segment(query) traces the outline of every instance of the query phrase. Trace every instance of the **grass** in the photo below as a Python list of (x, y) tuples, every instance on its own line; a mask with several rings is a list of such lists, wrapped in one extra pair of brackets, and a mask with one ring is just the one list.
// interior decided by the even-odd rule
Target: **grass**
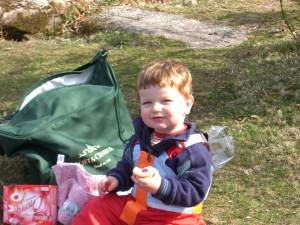
[[(205, 203), (203, 214), (208, 224), (241, 225), (253, 224), (258, 225), (272, 224), (297, 225), (300, 220), (300, 178), (299, 174), (300, 168), (300, 50), (294, 42), (281, 17), (278, 1), (232, 1), (201, 1), (197, 7), (175, 7), (176, 1), (162, 6), (160, 10), (188, 15), (193, 18), (230, 26), (248, 31), (249, 40), (234, 48), (218, 49), (188, 49), (181, 43), (161, 38), (156, 38), (119, 31), (100, 31), (88, 37), (77, 37), (72, 39), (54, 38), (47, 40), (32, 40), (25, 42), (0, 41), (0, 114), (5, 115), (12, 112), (23, 94), (34, 82), (53, 73), (74, 69), (90, 60), (97, 50), (106, 47), (111, 49), (109, 60), (117, 75), (119, 83), (127, 101), (130, 111), (133, 116), (138, 114), (138, 106), (135, 94), (135, 83), (137, 74), (143, 65), (157, 58), (180, 58), (190, 69), (193, 75), (193, 83), (196, 102), (189, 119), (197, 122), (201, 129), (206, 130), (212, 125), (223, 125), (236, 141), (236, 157), (225, 167), (215, 173), (213, 185), (209, 196)], [(19, 158), (10, 158), (0, 156), (0, 184), (19, 183), (26, 182), (26, 160)], [(299, 27), (299, 1), (283, 1), (290, 22), (295, 28)], [(155, 7), (146, 5), (147, 9)]]

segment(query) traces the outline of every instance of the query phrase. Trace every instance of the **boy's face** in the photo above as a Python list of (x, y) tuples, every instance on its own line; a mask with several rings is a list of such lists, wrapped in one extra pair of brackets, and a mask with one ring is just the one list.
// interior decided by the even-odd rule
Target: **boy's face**
[(193, 96), (191, 96), (186, 100), (176, 88), (168, 87), (151, 86), (145, 89), (140, 89), (139, 92), (140, 100), (141, 116), (143, 120), (146, 125), (152, 128), (157, 132), (162, 133), (173, 133), (178, 131), (184, 128), (184, 124), (185, 116), (190, 113), (191, 108), (193, 104)]

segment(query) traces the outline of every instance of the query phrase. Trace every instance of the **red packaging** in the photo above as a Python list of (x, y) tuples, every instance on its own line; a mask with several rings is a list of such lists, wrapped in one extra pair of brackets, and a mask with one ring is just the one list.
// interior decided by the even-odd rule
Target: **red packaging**
[(56, 225), (57, 219), (57, 187), (52, 185), (7, 185), (3, 187), (3, 224), (37, 225)]

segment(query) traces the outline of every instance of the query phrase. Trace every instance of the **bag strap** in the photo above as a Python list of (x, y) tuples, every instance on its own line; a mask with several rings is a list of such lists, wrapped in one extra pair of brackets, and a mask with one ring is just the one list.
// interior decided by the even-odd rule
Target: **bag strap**
[(115, 94), (114, 99), (115, 109), (117, 121), (118, 130), (120, 139), (123, 143), (127, 143), (128, 139), (123, 137), (122, 133), (121, 120), (122, 117), (121, 116), (120, 110), (119, 103), (117, 96), (121, 97), (120, 94), (120, 90), (119, 85), (117, 81), (115, 76), (114, 75), (113, 76), (114, 72), (110, 64), (106, 62), (108, 61), (106, 59), (108, 52), (108, 50), (104, 49), (100, 52), (102, 58), (104, 59), (106, 63), (106, 69), (115, 88)]
[(120, 93), (119, 85), (114, 74), (115, 74), (110, 64), (108, 63), (107, 58), (109, 51), (108, 49), (103, 48), (103, 49), (99, 51), (89, 63), (83, 66), (76, 69), (76, 70), (80, 70), (84, 69), (88, 65), (97, 63), (99, 61), (102, 65), (104, 70), (106, 71), (107, 77), (114, 87), (114, 94), (115, 92), (114, 98), (114, 102), (117, 121), (118, 131), (120, 139), (123, 143), (127, 143), (128, 139), (123, 137), (122, 133), (121, 120), (122, 116), (121, 116), (119, 104), (117, 96), (121, 97), (123, 96), (120, 96), (121, 91)]
[[(147, 206), (147, 192), (142, 189), (143, 188), (137, 187), (136, 190), (136, 199), (134, 200), (130, 200), (126, 203), (120, 216), (120, 219), (129, 225), (134, 225), (136, 220), (136, 217), (139, 212), (143, 210), (146, 210)], [(152, 154), (149, 161), (148, 158), (148, 153), (142, 150), (140, 152), (140, 157), (138, 163), (138, 167), (143, 168), (148, 166), (152, 166), (154, 162), (154, 157)]]

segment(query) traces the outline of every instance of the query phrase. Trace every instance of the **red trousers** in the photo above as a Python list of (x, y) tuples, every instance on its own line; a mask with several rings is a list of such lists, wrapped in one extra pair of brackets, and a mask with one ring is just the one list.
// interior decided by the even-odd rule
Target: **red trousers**
[[(130, 196), (119, 196), (115, 194), (108, 194), (103, 197), (96, 197), (89, 200), (79, 213), (75, 217), (72, 222), (72, 225), (125, 225), (127, 224), (120, 220), (120, 216), (127, 201), (134, 199)], [(153, 208), (148, 208), (145, 210), (143, 210), (138, 213), (135, 221), (135, 225), (206, 225), (202, 219), (199, 215), (184, 214), (155, 209)]]

